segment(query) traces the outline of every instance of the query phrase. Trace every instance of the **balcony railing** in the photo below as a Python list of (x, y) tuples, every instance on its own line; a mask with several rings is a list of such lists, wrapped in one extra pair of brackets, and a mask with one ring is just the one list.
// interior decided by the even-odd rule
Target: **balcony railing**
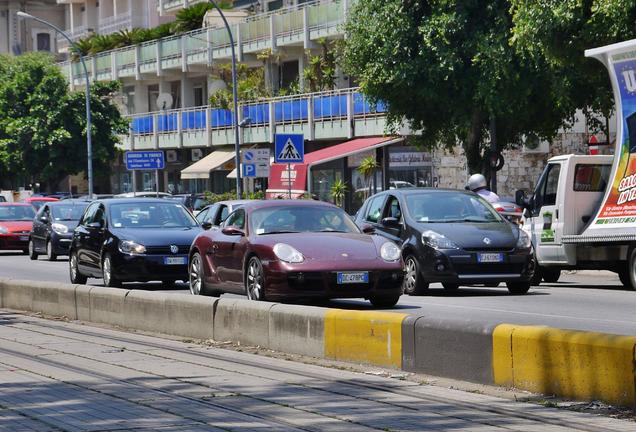
[[(283, 131), (298, 130), (304, 132), (308, 139), (327, 138), (336, 138), (382, 134), (387, 108), (382, 102), (373, 106), (357, 88), (351, 88), (322, 92), (296, 95), (239, 103), (239, 120), (250, 117), (250, 123), (244, 129), (247, 142), (272, 142), (277, 130)], [(150, 137), (154, 148), (167, 148), (180, 147), (184, 141), (184, 137), (199, 137), (194, 139), (194, 145), (203, 146), (233, 143), (232, 127), (234, 123), (233, 111), (209, 106), (202, 106), (133, 115), (129, 116), (131, 128), (126, 148), (138, 148), (131, 143), (138, 141), (147, 143)], [(212, 136), (216, 136), (220, 140), (214, 143)]]
[(114, 33), (126, 29), (130, 29), (137, 27), (145, 28), (148, 24), (145, 16), (136, 17), (132, 15), (132, 10), (124, 13), (104, 18), (99, 21), (99, 33), (104, 35)]
[[(84, 37), (88, 35), (90, 29), (86, 26), (79, 26), (71, 30), (65, 30), (65, 32), (70, 38), (73, 42), (77, 42), (79, 39)], [(68, 42), (66, 38), (58, 34), (57, 39), (58, 48), (68, 47)]]
[[(203, 66), (212, 64), (215, 59), (229, 59), (231, 55), (228, 33), (224, 27), (199, 29), (182, 35), (168, 37), (146, 42), (142, 44), (104, 52), (94, 57), (87, 57), (87, 62), (97, 61), (97, 57), (111, 57), (111, 67), (104, 61), (104, 68), (94, 68), (100, 70), (99, 74), (91, 73), (91, 79), (105, 80), (129, 77), (142, 80), (144, 74), (159, 76), (163, 70), (187, 71), (190, 66)], [(243, 22), (231, 26), (239, 58), (248, 53), (255, 53), (268, 49), (274, 50), (279, 46), (292, 45), (308, 47), (312, 40), (317, 40), (323, 37), (342, 35), (341, 25), (344, 21), (343, 5), (339, 0), (329, 1), (322, 0), (282, 10), (250, 17)], [(82, 85), (84, 77), (75, 73), (76, 67), (70, 68), (67, 63), (61, 63), (62, 67), (73, 85)]]

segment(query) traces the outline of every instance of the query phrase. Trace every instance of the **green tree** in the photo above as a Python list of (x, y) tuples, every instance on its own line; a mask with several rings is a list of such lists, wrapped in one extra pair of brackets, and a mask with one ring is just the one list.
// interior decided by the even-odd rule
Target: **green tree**
[(371, 190), (372, 181), (376, 171), (379, 168), (374, 156), (368, 156), (363, 159), (357, 169), (359, 173), (363, 176), (365, 183), (364, 200), (366, 200)]
[[(181, 10), (177, 12), (175, 21), (172, 24), (172, 31), (175, 33), (183, 33), (202, 28), (204, 16), (208, 10), (214, 9), (213, 5), (207, 2), (203, 3), (199, 3)], [(228, 0), (217, 1), (217, 5), (222, 9), (231, 9), (233, 5), (233, 2)]]
[(343, 57), (345, 71), (358, 79), (363, 91), (373, 103), (381, 101), (387, 103), (389, 122), (395, 126), (405, 120), (418, 135), (417, 142), (425, 146), (441, 145), (452, 148), (461, 143), (471, 172), (483, 171), (484, 153), (490, 142), (489, 129), (492, 119), (496, 124), (496, 137), (499, 149), (518, 143), (523, 135), (534, 133), (543, 138), (551, 139), (567, 117), (568, 111), (553, 103), (557, 89), (544, 60), (519, 55), (510, 44), (512, 21), (509, 0), (366, 0), (355, 3), (346, 26), (347, 37)]
[[(53, 185), (69, 174), (76, 174), (86, 169), (87, 153), (86, 142), (85, 95), (82, 91), (70, 92), (66, 81), (50, 56), (38, 52), (17, 57), (1, 56), (0, 61), (0, 147), (0, 168), (3, 178), (26, 178)], [(127, 121), (122, 118), (117, 108), (111, 101), (111, 97), (118, 89), (118, 82), (92, 84), (91, 90), (93, 161), (96, 176), (108, 174), (110, 162), (115, 158), (118, 135), (127, 132)]]
[(334, 201), (334, 205), (341, 207), (347, 190), (347, 185), (342, 179), (338, 179), (331, 185), (330, 192)]
[(636, 2), (619, 0), (511, 0), (514, 27), (512, 41), (515, 48), (523, 55), (546, 59), (560, 90), (555, 102), (573, 112), (577, 108), (584, 109), (590, 127), (595, 131), (602, 131), (609, 137), (609, 120), (614, 108), (613, 96), (606, 69), (597, 60), (584, 57), (584, 50), (636, 38), (636, 29), (634, 22), (636, 15)]

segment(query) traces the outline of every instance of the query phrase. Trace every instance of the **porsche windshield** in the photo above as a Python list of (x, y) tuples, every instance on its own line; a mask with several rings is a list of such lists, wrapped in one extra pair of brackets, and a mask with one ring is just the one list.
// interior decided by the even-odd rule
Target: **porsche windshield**
[(356, 225), (344, 211), (338, 208), (323, 206), (302, 206), (295, 205), (291, 206), (283, 206), (269, 207), (257, 210), (252, 213), (250, 226), (253, 233), (260, 235), (282, 233), (313, 232), (335, 232), (356, 233), (360, 232)]

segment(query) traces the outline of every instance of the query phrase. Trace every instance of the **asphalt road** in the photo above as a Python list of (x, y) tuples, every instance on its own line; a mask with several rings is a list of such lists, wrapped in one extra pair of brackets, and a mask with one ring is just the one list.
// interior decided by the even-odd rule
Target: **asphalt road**
[[(403, 296), (392, 311), (443, 319), (456, 319), (491, 324), (504, 323), (544, 325), (562, 328), (630, 335), (636, 335), (636, 292), (625, 290), (614, 273), (586, 271), (572, 274), (564, 274), (559, 283), (542, 285), (534, 288), (525, 296), (510, 296), (503, 284), (500, 288), (466, 287), (452, 293), (444, 292), (440, 284), (434, 284), (427, 295), (419, 297)], [(69, 282), (67, 259), (61, 259), (56, 262), (48, 262), (42, 257), (37, 261), (31, 261), (24, 255), (5, 252), (0, 252), (0, 277), (63, 282)], [(368, 301), (361, 300), (338, 300), (327, 302), (323, 306), (366, 310), (372, 309)], [(129, 288), (162, 291), (162, 286), (157, 283), (143, 284), (125, 284)], [(187, 286), (180, 283), (173, 292), (187, 292)], [(100, 285), (102, 281), (89, 278), (89, 284)]]
[(30, 431), (63, 432), (118, 431), (313, 431), (459, 431), (585, 431), (589, 432), (630, 431), (635, 427), (632, 422), (555, 409), (483, 394), (466, 392), (440, 386), (422, 385), (416, 382), (312, 365), (190, 343), (60, 321), (46, 320), (0, 311), (0, 432)]

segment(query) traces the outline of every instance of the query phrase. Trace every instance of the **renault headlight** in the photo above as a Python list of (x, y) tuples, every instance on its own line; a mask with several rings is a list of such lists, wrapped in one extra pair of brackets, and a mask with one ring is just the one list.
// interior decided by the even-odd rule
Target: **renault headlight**
[(391, 242), (385, 242), (380, 249), (380, 255), (383, 260), (388, 261), (397, 261), (400, 257), (401, 253), (400, 248)]
[(518, 240), (516, 246), (516, 248), (521, 249), (529, 249), (531, 246), (531, 239), (529, 235), (523, 230), (519, 230), (519, 235)]
[(69, 230), (67, 226), (63, 224), (55, 223), (54, 222), (51, 226), (52, 230), (59, 234), (63, 234), (68, 233)]
[(130, 240), (120, 240), (118, 246), (119, 251), (126, 254), (145, 254), (146, 250), (145, 246), (142, 245)]
[(432, 248), (437, 250), (446, 249), (460, 249), (457, 245), (449, 239), (443, 235), (433, 231), (428, 230), (422, 233), (422, 243)]
[(285, 262), (292, 263), (302, 263), (304, 260), (304, 256), (297, 250), (293, 247), (287, 244), (282, 243), (278, 243), (273, 246), (273, 251), (277, 258)]
[(0, 234), (7, 234), (9, 232), (7, 228), (4, 226), (0, 226)]

